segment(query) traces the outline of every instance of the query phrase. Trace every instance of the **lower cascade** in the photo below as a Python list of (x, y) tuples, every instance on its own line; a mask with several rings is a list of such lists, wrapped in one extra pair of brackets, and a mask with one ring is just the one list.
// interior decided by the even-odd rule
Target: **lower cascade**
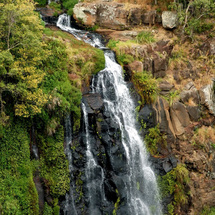
[[(83, 99), (82, 104), (83, 122), (84, 138), (86, 154), (85, 167), (84, 195), (86, 200), (87, 214), (93, 215), (108, 214), (131, 215), (161, 215), (162, 211), (159, 199), (159, 193), (155, 175), (148, 160), (148, 154), (144, 142), (141, 138), (136, 127), (135, 107), (130, 95), (128, 87), (123, 79), (121, 66), (116, 62), (114, 52), (104, 47), (98, 35), (75, 29), (70, 26), (69, 16), (64, 14), (59, 17), (57, 24), (59, 28), (72, 34), (78, 39), (87, 43), (104, 51), (106, 67), (95, 76), (93, 78), (91, 86), (92, 91), (91, 95), (99, 95), (102, 99), (103, 104), (102, 113), (103, 126), (100, 128), (102, 134), (100, 138), (103, 145), (98, 147), (104, 147), (105, 162), (101, 162), (94, 152), (95, 143), (95, 138), (92, 133), (92, 120), (87, 110), (87, 102)], [(74, 215), (78, 214), (75, 208), (75, 203), (73, 199), (73, 183), (71, 183), (70, 193), (67, 194), (64, 214), (69, 214)], [(71, 176), (73, 171), (72, 164), (72, 158), (69, 149), (71, 138), (67, 139), (67, 146), (66, 153), (69, 160)], [(66, 128), (71, 127), (67, 121)]]

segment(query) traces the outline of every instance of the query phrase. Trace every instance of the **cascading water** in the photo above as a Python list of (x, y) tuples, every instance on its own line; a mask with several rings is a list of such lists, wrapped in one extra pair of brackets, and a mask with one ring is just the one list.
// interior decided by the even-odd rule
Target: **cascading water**
[(66, 194), (66, 198), (65, 205), (63, 211), (65, 215), (77, 215), (77, 214), (74, 203), (73, 190), (74, 185), (73, 182), (73, 174), (72, 176), (73, 168), (73, 162), (71, 149), (72, 137), (72, 126), (71, 119), (70, 115), (67, 115), (65, 119), (65, 141), (66, 145), (65, 149), (65, 153), (69, 162), (69, 168), (71, 181), (70, 184), (70, 189), (68, 194)]
[(87, 160), (86, 173), (87, 183), (86, 187), (87, 187), (89, 195), (89, 209), (91, 212), (91, 214), (99, 214), (99, 212), (95, 206), (97, 203), (93, 197), (93, 196), (98, 195), (102, 202), (102, 198), (105, 198), (102, 196), (103, 186), (104, 176), (103, 169), (99, 166), (94, 158), (94, 157), (91, 150), (89, 128), (88, 118), (86, 108), (83, 102), (82, 104), (82, 109), (84, 117), (85, 128), (86, 136), (86, 140), (87, 152), (86, 150)]
[[(144, 144), (136, 129), (135, 114), (135, 108), (127, 87), (123, 79), (121, 66), (116, 63), (114, 53), (104, 47), (100, 39), (94, 34), (89, 34), (88, 32), (74, 29), (68, 23), (68, 16), (65, 13), (58, 18), (57, 26), (63, 30), (71, 33), (78, 39), (86, 42), (93, 46), (104, 50), (106, 66), (104, 70), (100, 71), (97, 76), (93, 79), (92, 88), (92, 93), (98, 93), (102, 95), (105, 109), (111, 119), (120, 129), (121, 139), (121, 143), (123, 147), (126, 162), (123, 174), (119, 174), (123, 179), (125, 194), (123, 197), (123, 203), (126, 207), (126, 212), (123, 214), (134, 215), (161, 215), (162, 213), (159, 201), (159, 194), (155, 176), (148, 161), (148, 155)], [(97, 189), (103, 189), (104, 174), (102, 169), (95, 160), (91, 151), (88, 119), (85, 105), (82, 103), (82, 108), (85, 125), (87, 153), (86, 151), (87, 158), (86, 175), (88, 185), (87, 185), (89, 194), (90, 214), (93, 215), (104, 214), (97, 211), (97, 205), (94, 201), (93, 195), (100, 195), (101, 201), (105, 202), (105, 196), (104, 192)], [(93, 171), (100, 172), (101, 176), (94, 179)], [(122, 212), (116, 213), (120, 215), (123, 213)]]

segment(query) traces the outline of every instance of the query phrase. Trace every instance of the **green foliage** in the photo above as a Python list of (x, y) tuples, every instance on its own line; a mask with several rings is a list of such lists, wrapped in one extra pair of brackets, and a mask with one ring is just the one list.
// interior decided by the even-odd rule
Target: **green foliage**
[(215, 207), (210, 208), (206, 206), (205, 206), (201, 214), (202, 215), (215, 215)]
[(117, 200), (114, 205), (113, 215), (117, 215), (117, 210), (119, 206), (120, 200), (119, 194), (117, 189), (116, 188), (116, 192), (118, 196)]
[(67, 13), (68, 15), (72, 15), (73, 13), (73, 9), (76, 3), (77, 5), (78, 1), (79, 0), (62, 0), (63, 4), (64, 7), (68, 10)]
[(145, 71), (141, 72), (135, 72), (132, 77), (133, 82), (136, 88), (142, 99), (142, 102), (143, 104), (148, 103), (152, 103), (156, 98), (159, 91), (158, 87), (158, 83), (156, 79), (151, 76), (153, 75), (149, 72)]
[(41, 65), (42, 59), (46, 59), (46, 54), (43, 48), (44, 46), (41, 40), (42, 36), (42, 26), (39, 17), (34, 12), (34, 6), (31, 0), (17, 0), (15, 1), (7, 1), (7, 3), (2, 5), (0, 16), (0, 32), (1, 30), (0, 39), (0, 50), (1, 54), (0, 58), (1, 78), (0, 90), (1, 116), (5, 115), (4, 109), (5, 109), (3, 104), (7, 103), (7, 98), (12, 97), (15, 114), (19, 116), (27, 117), (35, 115), (41, 112), (42, 109), (47, 101), (46, 97), (41, 90), (39, 86), (42, 81), (45, 74), (39, 67)]
[(44, 210), (43, 211), (43, 215), (53, 215), (53, 208), (46, 203), (48, 202), (45, 202)]
[(122, 66), (125, 65), (126, 65), (134, 61), (134, 60), (133, 56), (132, 56), (128, 54), (120, 54), (122, 55), (117, 55), (117, 59), (118, 63), (122, 65)]
[(136, 37), (136, 42), (140, 44), (149, 43), (155, 42), (155, 41), (154, 37), (152, 33), (148, 31), (141, 31)]
[(47, 0), (33, 0), (36, 2), (41, 6), (45, 6), (47, 4)]
[(215, 8), (214, 2), (211, 0), (196, 0), (192, 1), (189, 1), (189, 3), (186, 8), (183, 9), (180, 3), (175, 2), (171, 5), (171, 9), (172, 8), (178, 12), (179, 23), (183, 26), (182, 29), (182, 33), (186, 33), (189, 37), (193, 39), (193, 35), (196, 31), (196, 33), (200, 33), (204, 32), (213, 28), (213, 24), (204, 22), (208, 17), (212, 17), (214, 16)]
[(95, 65), (92, 73), (95, 74), (104, 69), (105, 67), (105, 60), (104, 55), (102, 50), (98, 49), (94, 49), (93, 61), (95, 62)]
[(100, 25), (96, 24), (91, 27), (87, 28), (88, 32), (89, 31), (95, 32), (99, 27), (99, 26)]
[(190, 180), (189, 176), (189, 172), (183, 164), (178, 164), (177, 167), (172, 170), (165, 175), (161, 177), (158, 178), (158, 181), (161, 192), (162, 198), (171, 194), (175, 195), (174, 196), (174, 201), (169, 205), (168, 206), (168, 210), (170, 215), (174, 214), (173, 211), (174, 211), (173, 206), (174, 208), (180, 205), (186, 204), (188, 202), (189, 192), (188, 194), (187, 184), (188, 186)]
[(56, 16), (60, 13), (62, 13), (61, 6), (61, 4), (60, 3), (52, 2), (49, 4), (49, 7), (53, 9), (55, 11), (53, 15)]
[(24, 214), (28, 215), (30, 214), (34, 215), (39, 214), (38, 197), (34, 182), (33, 181), (33, 171), (31, 167), (29, 144), (30, 142), (30, 138), (27, 131), (27, 127), (22, 124), (21, 122), (17, 122), (6, 129), (4, 135), (0, 141), (1, 148), (0, 149), (0, 185), (0, 206), (1, 214)]
[(176, 101), (174, 100), (178, 99), (180, 94), (178, 90), (174, 90), (176, 91), (170, 91), (167, 95), (163, 96), (169, 103), (170, 106), (172, 106), (172, 104)]
[(117, 40), (110, 39), (107, 45), (107, 47), (111, 49), (116, 47), (117, 43), (119, 43), (119, 40), (115, 41)]
[(198, 33), (202, 33), (210, 30), (213, 29), (214, 25), (213, 23), (198, 23), (200, 24), (196, 26), (198, 27), (194, 28), (194, 32)]
[(168, 211), (168, 215), (174, 215), (174, 206), (171, 202), (170, 205), (169, 203), (167, 207)]
[(148, 134), (144, 136), (146, 137), (144, 139), (146, 142), (146, 146), (151, 155), (157, 155), (159, 154), (158, 149), (159, 144), (162, 147), (166, 147), (167, 145), (166, 139), (166, 135), (161, 133), (160, 129), (159, 128), (159, 124), (157, 125), (155, 126), (157, 127), (151, 128), (148, 130)]
[(54, 135), (50, 137), (44, 137), (40, 136), (39, 142), (40, 140), (39, 146), (42, 151), (41, 158), (40, 157), (41, 171), (41, 176), (45, 179), (46, 183), (46, 186), (50, 188), (50, 192), (52, 196), (57, 197), (64, 195), (69, 189), (69, 182), (70, 184), (69, 175), (68, 162), (65, 157), (63, 145), (64, 141), (64, 136), (63, 127), (59, 127)]

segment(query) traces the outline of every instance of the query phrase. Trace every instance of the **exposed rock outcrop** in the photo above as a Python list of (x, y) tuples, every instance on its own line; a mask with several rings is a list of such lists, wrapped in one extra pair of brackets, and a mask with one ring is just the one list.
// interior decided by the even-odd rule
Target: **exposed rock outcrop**
[[(142, 63), (133, 62), (129, 64), (126, 68), (128, 70), (132, 72), (132, 70), (139, 71), (142, 67), (143, 64), (143, 69), (147, 71), (151, 71), (154, 77), (156, 78), (163, 77), (166, 75), (166, 71), (168, 66), (168, 60), (171, 53), (173, 47), (171, 43), (168, 42), (170, 41), (164, 41), (162, 40), (153, 45), (142, 45), (134, 44), (129, 47), (124, 47), (123, 50), (124, 53), (131, 55), (135, 58), (137, 58), (141, 56), (143, 59)], [(137, 66), (135, 70), (135, 65)]]
[(202, 104), (206, 106), (209, 110), (211, 114), (215, 115), (215, 104), (214, 87), (214, 81), (213, 79), (212, 83), (205, 86), (200, 89), (199, 94), (200, 92), (201, 104)]
[(155, 22), (160, 22), (160, 16), (154, 11), (149, 11), (145, 12), (142, 8), (134, 4), (130, 4), (129, 7), (122, 3), (110, 2), (97, 2), (95, 3), (80, 3), (76, 4), (73, 10), (74, 16), (77, 22), (86, 26), (93, 26), (97, 24), (102, 28), (107, 28), (117, 30), (124, 30), (136, 25), (147, 24), (151, 25), (157, 23)]
[(168, 11), (163, 11), (162, 16), (162, 24), (164, 28), (168, 29), (172, 29), (176, 27), (177, 25), (177, 14), (176, 12)]

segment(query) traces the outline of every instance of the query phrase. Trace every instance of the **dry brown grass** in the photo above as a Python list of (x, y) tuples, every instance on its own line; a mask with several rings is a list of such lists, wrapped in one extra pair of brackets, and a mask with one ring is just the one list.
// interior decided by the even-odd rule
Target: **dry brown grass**
[(215, 143), (215, 130), (214, 128), (210, 126), (211, 127), (207, 127), (203, 125), (202, 127), (197, 130), (192, 138), (192, 140), (193, 144), (204, 148), (205, 147), (207, 147), (208, 148), (211, 143)]

